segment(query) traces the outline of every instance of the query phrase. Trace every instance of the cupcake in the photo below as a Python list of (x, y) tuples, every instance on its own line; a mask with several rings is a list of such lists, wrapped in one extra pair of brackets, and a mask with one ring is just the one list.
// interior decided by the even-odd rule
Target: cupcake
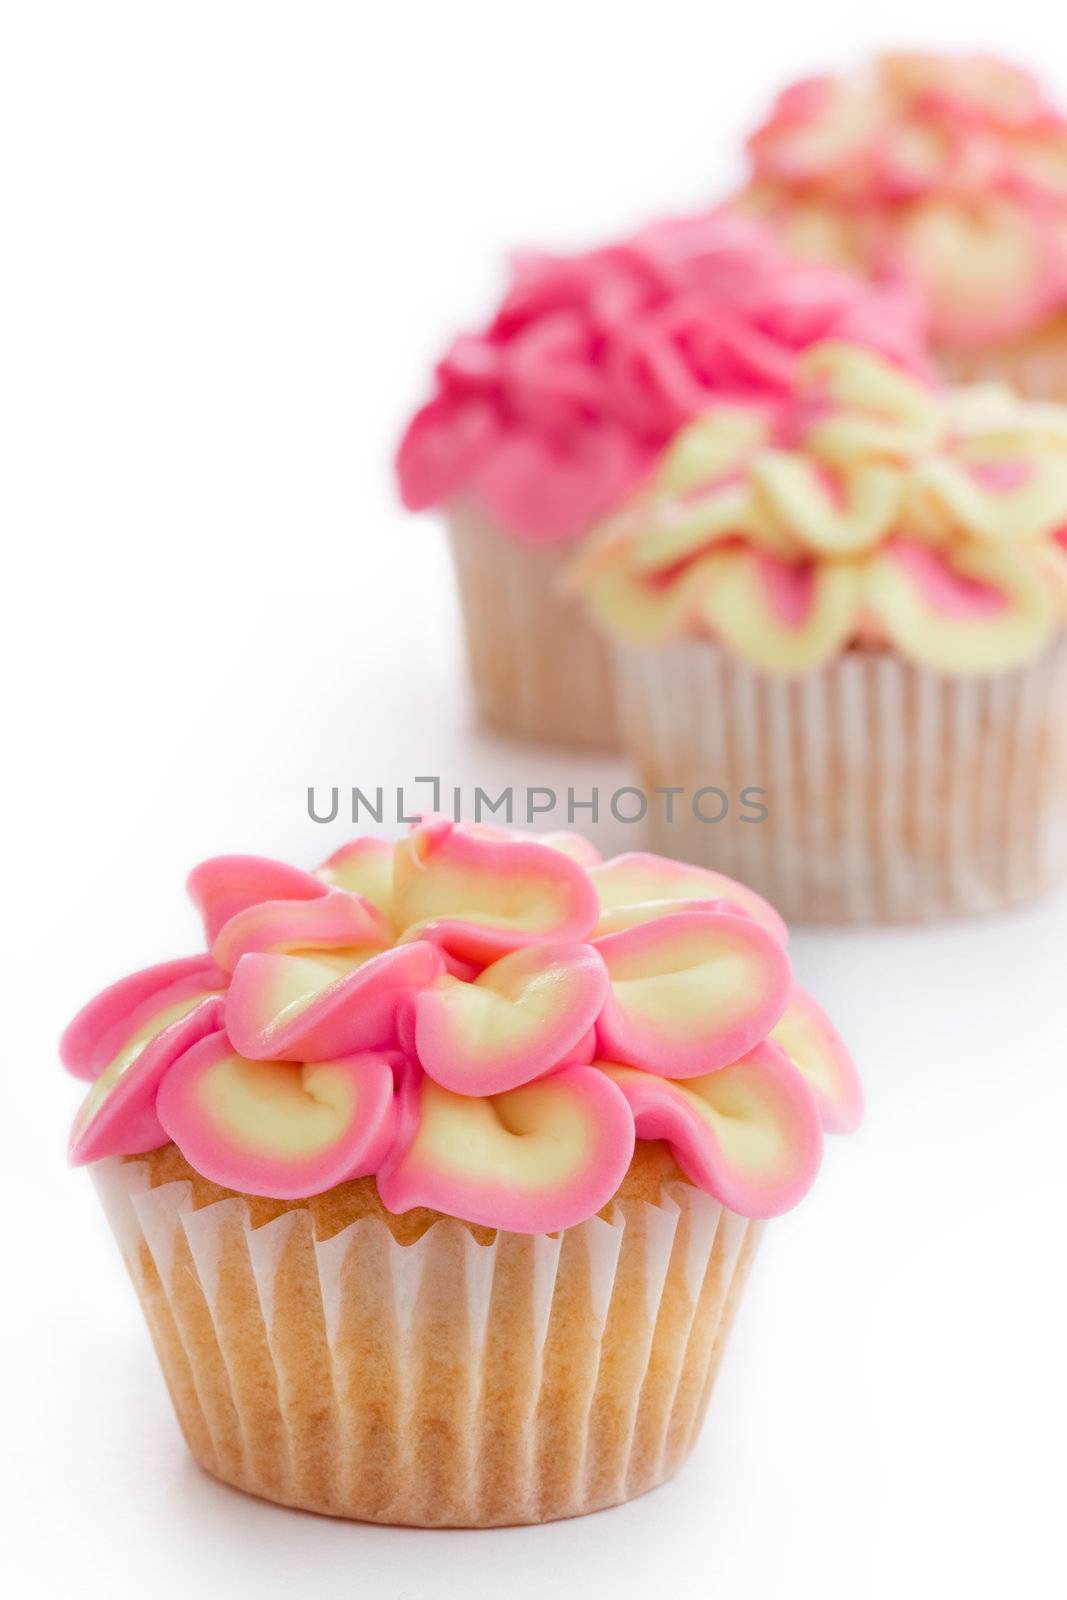
[(506, 830), (426, 819), (400, 845), (358, 838), (311, 874), (253, 856), (212, 859), (194, 870), (188, 887), (204, 921), (207, 952), (140, 971), (92, 1000), (64, 1035), (63, 1061), (92, 1085), (72, 1131), (72, 1160), (90, 1164), (149, 1326), (182, 1431), (197, 1462), (216, 1477), (263, 1498), (323, 1513), (384, 1523), (471, 1526), (540, 1522), (609, 1506), (657, 1486), (682, 1463), (698, 1431), (764, 1219), (795, 1205), (816, 1177), (824, 1129), (846, 1132), (858, 1122), (861, 1094), (847, 1052), (817, 1003), (794, 984), (781, 918), (753, 892), (719, 875), (636, 853), (604, 862), (576, 835), (527, 838)]
[(1032, 398), (1067, 400), (1067, 120), (1027, 72), (989, 57), (917, 54), (889, 54), (852, 76), (807, 78), (785, 90), (749, 143), (752, 173), (740, 207), (771, 222), (790, 246), (808, 259), (837, 264), (874, 278), (902, 278), (925, 296), (936, 353), (949, 380), (1002, 379)]
[(411, 510), (439, 507), (448, 519), (476, 699), (483, 719), (505, 733), (577, 745), (617, 745), (613, 684), (604, 645), (558, 592), (558, 576), (576, 541), (635, 490), (677, 428), (717, 399), (762, 406), (788, 389), (798, 352), (825, 337), (851, 338), (909, 365), (921, 365), (916, 300), (905, 291), (865, 288), (846, 275), (790, 262), (761, 226), (740, 218), (701, 216), (657, 224), (620, 243), (573, 256), (525, 255), (515, 260), (502, 306), (483, 331), (460, 336), (437, 367), (433, 397), (414, 417), (399, 448), (397, 467), (402, 499)]
[(794, 918), (815, 921), (904, 921), (998, 909), (1031, 898), (1064, 875), (1067, 849), (1067, 409), (1019, 401), (997, 387), (937, 392), (860, 348), (831, 342), (802, 356), (793, 397), (774, 417), (724, 408), (682, 429), (648, 486), (589, 542), (572, 575), (594, 622), (617, 644), (625, 740), (647, 787), (671, 798), (648, 812), (652, 844), (668, 853), (737, 873)]

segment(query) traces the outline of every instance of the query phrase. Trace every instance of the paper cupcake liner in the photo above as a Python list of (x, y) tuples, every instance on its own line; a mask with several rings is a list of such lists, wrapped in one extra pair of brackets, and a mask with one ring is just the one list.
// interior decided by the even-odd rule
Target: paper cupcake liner
[(994, 381), (1006, 384), (1025, 397), (1033, 400), (1067, 402), (1067, 318), (1060, 317), (1032, 333), (1010, 342), (973, 351), (941, 350), (935, 353), (942, 376), (954, 384)]
[(573, 544), (522, 544), (502, 532), (478, 510), (468, 505), (453, 509), (449, 522), (453, 555), (461, 599), (470, 668), (480, 712), (486, 722), (510, 735), (577, 746), (618, 748), (618, 735), (610, 648), (590, 624), (577, 603), (558, 592), (559, 574), (573, 552)]
[[(681, 785), (670, 823), (663, 803), (648, 806), (650, 846), (664, 854), (723, 870), (764, 893), (789, 920), (823, 922), (900, 922), (993, 911), (1032, 899), (1067, 874), (1067, 641), (1063, 639), (1027, 668), (993, 678), (958, 679), (939, 676), (885, 652), (853, 651), (821, 670), (787, 681), (753, 671), (707, 641), (686, 641), (658, 650), (619, 650), (623, 741), (640, 767), (646, 788)], [(730, 808), (721, 822), (698, 820), (690, 797), (705, 785), (724, 792)], [(738, 804), (745, 787), (761, 788), (766, 819), (746, 822), (755, 807)], [(705, 816), (717, 817), (722, 802), (700, 801)]]
[(208, 1472), (245, 1491), (288, 1505), (360, 1520), (430, 1526), (482, 1526), (540, 1522), (608, 1507), (658, 1486), (684, 1461), (700, 1425), (760, 1229), (685, 1183), (668, 1186), (659, 1205), (631, 1199), (618, 1203), (611, 1221), (595, 1218), (551, 1237), (499, 1233), (483, 1244), (465, 1224), (442, 1218), (415, 1243), (400, 1244), (380, 1218), (363, 1218), (328, 1239), (315, 1238), (310, 1213), (301, 1207), (253, 1229), (244, 1199), (226, 1199), (195, 1209), (187, 1181), (151, 1188), (146, 1162), (115, 1159), (94, 1166), (94, 1177), (142, 1305), (182, 1430), (194, 1457)]

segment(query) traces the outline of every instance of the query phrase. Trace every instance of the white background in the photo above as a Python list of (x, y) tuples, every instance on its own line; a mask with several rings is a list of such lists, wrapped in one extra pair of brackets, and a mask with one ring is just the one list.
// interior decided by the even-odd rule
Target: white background
[(999, 7), (978, 36), (973, 0), (787, 6), (435, 0), (434, 4), (30, 3), (5, 6), (0, 31), (4, 565), (5, 845), (0, 1213), (4, 1232), (0, 1553), (17, 1596), (299, 1596), (698, 1595), (720, 1600), (1063, 1592), (1064, 1266), (1067, 900), (994, 922), (932, 931), (797, 935), (796, 963), (851, 1041), (869, 1086), (869, 1121), (855, 1140), (834, 1144), (813, 1197), (770, 1229), (702, 1441), (682, 1477), (639, 1504), (575, 1523), (522, 1531), (441, 1535), (330, 1523), (257, 1504), (204, 1479), (186, 1458), (136, 1309), (86, 1176), (63, 1167), (66, 1124), (79, 1095), (55, 1061), (55, 1037), (73, 1009), (115, 975), (196, 946), (182, 878), (201, 856), (236, 847), (314, 864), (345, 835), (307, 820), (307, 785), (395, 783), (429, 771), (459, 783), (620, 782), (623, 767), (490, 743), (469, 728), (450, 579), (438, 529), (396, 509), (388, 452), (448, 332), (489, 305), (506, 244), (589, 242), (652, 214), (714, 199), (736, 171), (738, 136), (783, 77), (893, 41), (996, 45), (1040, 66), (1067, 92), (1067, 27), (1037, 1)]

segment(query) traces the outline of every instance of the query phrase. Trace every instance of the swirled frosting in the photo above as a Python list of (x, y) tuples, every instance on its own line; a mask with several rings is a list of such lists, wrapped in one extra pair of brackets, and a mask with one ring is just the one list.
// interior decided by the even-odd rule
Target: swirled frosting
[(995, 386), (940, 393), (865, 350), (830, 342), (801, 357), (794, 394), (774, 415), (721, 407), (682, 430), (646, 488), (601, 528), (577, 557), (571, 574), (596, 622), (621, 639), (651, 644), (689, 633), (708, 635), (760, 670), (788, 674), (816, 667), (855, 643), (888, 645), (919, 664), (950, 674), (991, 673), (1015, 667), (1037, 656), (1067, 620), (1067, 409), (1022, 403)]
[(775, 400), (790, 388), (797, 353), (814, 342), (837, 336), (865, 344), (913, 368), (922, 366), (917, 299), (904, 290), (863, 286), (848, 275), (787, 259), (769, 231), (741, 217), (704, 215), (659, 223), (620, 243), (571, 256), (531, 254), (516, 257), (503, 304), (485, 329), (458, 337), (436, 369), (435, 393), (413, 418), (398, 450), (397, 467), (403, 503), (416, 510), (469, 497), (482, 505), (504, 532), (522, 541), (562, 541), (584, 533), (635, 488), (678, 427), (717, 399), (758, 404)]
[(920, 288), (928, 304), (933, 338), (945, 347), (974, 348), (1028, 331), (1067, 306), (1067, 118), (1053, 108), (1032, 76), (1014, 66), (983, 56), (886, 54), (865, 70), (844, 77), (816, 76), (794, 84), (778, 97), (769, 116), (748, 141), (753, 171), (741, 208), (772, 223), (789, 246), (806, 258), (848, 267), (876, 278), (900, 278)]
[(638, 853), (603, 862), (578, 835), (524, 837), (509, 830), (429, 818), (398, 844), (357, 838), (311, 874), (260, 858), (233, 856), (206, 861), (188, 882), (203, 919), (208, 952), (148, 969), (107, 989), (78, 1015), (61, 1041), (64, 1064), (92, 1085), (74, 1124), (70, 1154), (77, 1163), (144, 1152), (173, 1141), (201, 1174), (237, 1191), (286, 1198), (313, 1195), (349, 1178), (374, 1174), (383, 1203), (395, 1213), (426, 1205), (474, 1223), (521, 1232), (553, 1231), (591, 1217), (614, 1196), (639, 1139), (664, 1139), (687, 1177), (737, 1212), (760, 1218), (791, 1207), (811, 1185), (819, 1163), (823, 1128), (846, 1132), (860, 1119), (860, 1090), (848, 1053), (816, 1003), (794, 984), (781, 920), (759, 896), (721, 875)]

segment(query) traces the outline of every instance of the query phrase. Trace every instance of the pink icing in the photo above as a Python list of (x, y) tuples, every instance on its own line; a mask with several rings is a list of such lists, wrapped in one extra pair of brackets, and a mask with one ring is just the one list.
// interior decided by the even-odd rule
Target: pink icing
[(334, 1064), (339, 1073), (356, 1085), (361, 1098), (361, 1115), (355, 1129), (330, 1141), (308, 1161), (237, 1147), (200, 1101), (197, 1092), (208, 1072), (232, 1052), (232, 1044), (221, 1030), (199, 1040), (174, 1064), (160, 1085), (157, 1104), (161, 1124), (197, 1169), (211, 1173), (217, 1182), (256, 1193), (269, 1193), (278, 1198), (300, 1198), (311, 1188), (321, 1193), (338, 1182), (376, 1172), (394, 1144), (396, 1115), (393, 1074), (395, 1063), (388, 1055), (363, 1054), (341, 1059)]
[(799, 987), (795, 987), (786, 1010), (772, 1037), (789, 1054), (790, 1045), (800, 1053), (795, 1041), (797, 1027), (822, 1066), (818, 1077), (809, 1076), (808, 1080), (824, 1131), (843, 1134), (854, 1132), (862, 1121), (863, 1109), (862, 1087), (847, 1047), (830, 1020), (812, 996)]
[[(460, 828), (447, 819), (430, 819), (418, 826), (398, 848), (394, 877), (396, 908), (407, 929), (463, 961), (484, 964), (520, 948), (567, 939), (585, 940), (595, 925), (599, 909), (596, 891), (587, 873), (571, 857), (521, 837), (504, 837)], [(531, 911), (524, 926), (512, 909), (524, 903), (524, 886), (532, 879), (539, 885), (536, 900), (526, 902)]]
[[(608, 969), (609, 977), (619, 976), (620, 983), (611, 986), (597, 1025), (598, 1052), (604, 1059), (650, 1069), (667, 1078), (683, 1078), (711, 1071), (737, 1060), (768, 1034), (783, 1012), (792, 985), (790, 961), (784, 947), (752, 918), (722, 910), (702, 910), (689, 907), (596, 940), (596, 946)], [(705, 963), (710, 967), (721, 956), (746, 965), (751, 977), (735, 1007), (723, 1008), (691, 1030), (679, 1030), (680, 998), (677, 985), (679, 973)], [(650, 975), (663, 963), (667, 1002), (650, 1009), (635, 990), (631, 976), (635, 955), (645, 957)], [(672, 951), (672, 943), (682, 945), (677, 956)]]
[[(64, 1035), (63, 1058), (73, 1072), (97, 1080), (74, 1126), (73, 1161), (140, 1153), (173, 1140), (204, 1176), (241, 1191), (287, 1198), (316, 1194), (347, 1178), (374, 1173), (384, 1204), (398, 1211), (425, 1204), (485, 1226), (540, 1233), (580, 1222), (610, 1202), (631, 1160), (635, 1137), (668, 1137), (687, 1175), (734, 1209), (759, 1217), (793, 1204), (814, 1179), (823, 1126), (851, 1126), (860, 1101), (851, 1062), (820, 1012), (817, 1049), (809, 1026), (796, 1061), (767, 1039), (796, 1003), (781, 919), (757, 896), (730, 880), (641, 854), (601, 864), (591, 848), (429, 818), (396, 847), (361, 843), (336, 854), (316, 876), (248, 857), (219, 858), (198, 868), (190, 880), (216, 955), (163, 964), (117, 984), (86, 1007)], [(817, 1094), (806, 1085), (812, 1051), (825, 1055)], [(376, 904), (340, 883), (366, 880), (371, 871)], [(714, 1107), (714, 1115), (695, 1114), (686, 1081)]]
[(62, 1062), (73, 1075), (93, 1081), (116, 1052), (115, 1035), (128, 1035), (144, 1017), (171, 1001), (176, 1001), (201, 989), (225, 989), (226, 977), (208, 955), (196, 955), (159, 964), (135, 973), (105, 989), (79, 1013), (62, 1035), (59, 1048)]
[(770, 1120), (788, 1128), (792, 1159), (775, 1164), (756, 1181), (741, 1182), (719, 1139), (709, 1135), (706, 1122), (671, 1082), (640, 1072), (625, 1073), (617, 1080), (633, 1114), (638, 1137), (664, 1140), (671, 1146), (680, 1167), (693, 1182), (719, 1196), (731, 1208), (743, 1197), (747, 1215), (772, 1216), (794, 1205), (810, 1187), (819, 1168), (822, 1151), (819, 1116), (811, 1088), (795, 1070), (785, 1052), (772, 1042), (765, 1042), (722, 1072), (724, 1083), (733, 1078), (732, 1089), (747, 1082), (756, 1087), (771, 1115)]
[(229, 919), (240, 912), (269, 900), (300, 900), (319, 897), (327, 892), (327, 886), (311, 875), (277, 862), (254, 856), (234, 855), (209, 859), (193, 870), (187, 882), (188, 893), (202, 916), (207, 940), (210, 945)]
[(800, 628), (808, 621), (814, 601), (816, 584), (816, 567), (813, 561), (791, 563), (762, 552), (756, 552), (758, 569), (774, 614), (783, 625), (789, 628)]
[(635, 1141), (634, 1120), (623, 1096), (605, 1076), (590, 1066), (566, 1065), (541, 1082), (564, 1092), (587, 1116), (593, 1147), (579, 1171), (565, 1183), (546, 1185), (538, 1191), (526, 1192), (494, 1178), (484, 1180), (438, 1170), (430, 1163), (420, 1162), (413, 1146), (420, 1124), (420, 1096), (425, 1090), (426, 1076), (414, 1067), (401, 1078), (398, 1133), (390, 1153), (377, 1172), (379, 1191), (386, 1206), (399, 1214), (419, 1206), (433, 1207), (483, 1225), (524, 1233), (548, 1233), (595, 1214), (619, 1186), (632, 1157)]
[[(485, 1010), (485, 995), (476, 978), (466, 983), (447, 974), (415, 996), (412, 1009), (414, 1053), (431, 1076), (444, 1087), (459, 1093), (495, 1094), (519, 1086), (586, 1052), (595, 1036), (594, 1025), (604, 1008), (609, 979), (601, 957), (591, 945), (574, 943), (517, 951), (493, 964), (489, 977), (507, 972), (517, 974), (512, 995), (494, 1000), (519, 1025), (513, 1033), (494, 1039)], [(555, 991), (559, 1002), (554, 1015), (543, 1018), (544, 995)]]
[(116, 1154), (139, 1153), (152, 1150), (167, 1140), (155, 1108), (160, 1086), (177, 1062), (205, 1037), (217, 1038), (223, 1022), (222, 999), (206, 999), (188, 1015), (161, 1030), (143, 1050), (132, 1067), (125, 1072), (114, 1089), (103, 1102), (98, 1113), (83, 1128), (76, 1123), (70, 1143), (71, 1159), (80, 1163)]
[(998, 615), (1007, 610), (1010, 602), (1002, 590), (963, 575), (954, 569), (940, 552), (898, 538), (889, 541), (886, 547), (898, 564), (906, 570), (932, 610), (942, 616), (963, 619), (985, 618)]
[(390, 1046), (395, 1041), (397, 1012), (402, 1000), (436, 980), (445, 967), (439, 951), (423, 940), (379, 953), (350, 973), (337, 977), (305, 1007), (295, 1011), (279, 991), (293, 967), (287, 956), (252, 953), (239, 960), (227, 995), (227, 1027), (239, 1053), (254, 1059), (306, 1060), (326, 1059)]
[(1009, 493), (1022, 487), (1032, 477), (1033, 467), (1030, 462), (1005, 460), (985, 462), (972, 464), (970, 468), (971, 475), (979, 485), (990, 491)]
[(917, 371), (923, 367), (916, 302), (900, 289), (864, 287), (843, 273), (791, 261), (758, 224), (736, 217), (702, 215), (654, 224), (623, 243), (567, 257), (533, 254), (518, 257), (502, 306), (483, 332), (461, 335), (436, 369), (436, 393), (411, 421), (398, 451), (397, 468), (404, 504), (416, 510), (472, 496), (504, 530), (522, 541), (562, 541), (578, 536), (615, 507), (648, 474), (659, 452), (682, 424), (718, 401), (767, 405), (790, 391), (797, 353), (822, 339), (841, 338), (868, 346)]
[(1004, 339), (1033, 327), (1067, 303), (1067, 122), (1028, 72), (986, 56), (908, 54), (884, 56), (862, 74), (810, 77), (785, 89), (749, 142), (754, 174), (744, 207), (770, 222), (812, 258), (856, 267), (877, 278), (911, 282), (928, 298), (933, 337), (947, 345), (969, 346)]
[(601, 917), (597, 930), (598, 936), (619, 930), (615, 912), (621, 911), (624, 925), (631, 925), (630, 913), (635, 909), (646, 914), (640, 920), (662, 915), (668, 906), (672, 911), (691, 906), (701, 909), (724, 909), (747, 915), (764, 928), (783, 946), (788, 943), (788, 927), (777, 911), (755, 891), (720, 872), (643, 852), (625, 852), (601, 864), (598, 857), (588, 864), (601, 901)]
[(220, 967), (231, 973), (242, 956), (256, 952), (294, 951), (311, 946), (320, 949), (387, 946), (392, 940), (391, 929), (379, 912), (364, 900), (352, 895), (324, 894), (312, 899), (267, 901), (241, 909), (225, 923), (212, 944), (212, 956)]

